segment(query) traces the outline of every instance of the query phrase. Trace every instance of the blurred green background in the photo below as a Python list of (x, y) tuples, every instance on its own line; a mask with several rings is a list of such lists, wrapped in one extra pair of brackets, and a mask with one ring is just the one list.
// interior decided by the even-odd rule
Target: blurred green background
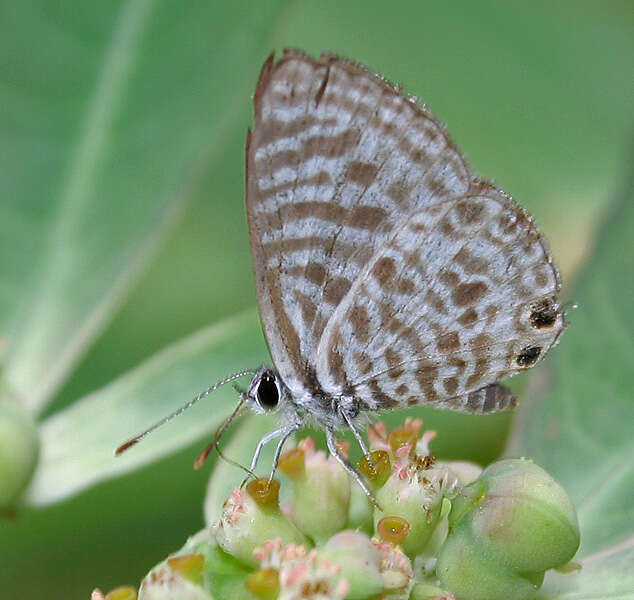
[[(254, 306), (255, 298), (244, 209), (244, 139), (251, 120), (251, 96), (262, 62), (272, 50), (295, 45), (314, 55), (329, 50), (361, 61), (424, 100), (443, 122), (478, 174), (492, 178), (536, 217), (564, 274), (566, 290), (592, 254), (596, 234), (626, 178), (633, 124), (634, 11), (627, 1), (443, 2), (236, 2), (131, 0), (124, 2), (6, 2), (0, 8), (0, 315), (8, 384), (40, 420), (54, 416), (183, 336)], [(202, 505), (207, 476), (190, 468), (202, 441), (199, 435), (181, 441), (178, 451), (119, 478), (103, 481), (69, 499), (47, 506), (24, 505), (13, 521), (0, 521), (0, 598), (88, 598), (92, 588), (132, 583), (203, 524)], [(426, 426), (440, 430), (434, 450), (443, 457), (490, 461), (503, 451), (510, 417), (503, 415), (482, 419), (423, 411)], [(121, 413), (122, 431), (110, 431), (111, 438), (122, 441), (129, 433)], [(214, 380), (203, 375), (191, 388), (202, 389)], [(172, 409), (188, 398), (189, 390), (170, 400)], [(228, 369), (252, 367), (227, 357)], [(92, 324), (75, 336), (74, 322)], [(263, 356), (260, 339), (253, 338), (254, 352)], [(215, 410), (212, 400), (200, 412)], [(167, 435), (179, 435), (176, 422)]]

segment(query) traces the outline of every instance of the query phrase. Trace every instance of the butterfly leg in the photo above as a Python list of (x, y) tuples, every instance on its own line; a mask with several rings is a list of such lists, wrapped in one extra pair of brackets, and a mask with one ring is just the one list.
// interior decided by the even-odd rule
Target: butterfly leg
[(344, 469), (356, 482), (362, 489), (371, 502), (380, 510), (381, 509), (373, 493), (369, 488), (361, 476), (341, 452), (336, 442), (335, 432), (331, 429), (326, 429), (326, 435), (327, 445), (331, 454), (340, 464)]
[(287, 440), (300, 426), (294, 426), (285, 430), (277, 446), (273, 460), (273, 465), (271, 473), (269, 477), (269, 486), (273, 479), (277, 469), (281, 453), (284, 445)]
[[(252, 472), (254, 472), (262, 450), (265, 444), (284, 435), (288, 428), (287, 427), (283, 427), (274, 430), (266, 434), (261, 438), (256, 447), (251, 463), (249, 470)], [(243, 487), (248, 480), (250, 476), (249, 474), (243, 481), (240, 487)]]
[(346, 422), (360, 446), (365, 457), (370, 453), (364, 439), (350, 415), (345, 410), (341, 410), (340, 413)]

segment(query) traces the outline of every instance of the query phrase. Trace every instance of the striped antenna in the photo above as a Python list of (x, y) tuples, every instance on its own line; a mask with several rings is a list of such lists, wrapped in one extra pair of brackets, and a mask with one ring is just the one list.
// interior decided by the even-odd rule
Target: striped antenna
[(225, 378), (213, 385), (203, 392), (172, 413), (168, 415), (156, 423), (146, 430), (127, 441), (117, 448), (115, 452), (116, 456), (120, 455), (131, 447), (135, 445), (148, 435), (174, 418), (178, 416), (198, 402), (222, 386), (246, 375), (254, 375), (256, 371), (250, 370), (244, 370), (233, 374)]

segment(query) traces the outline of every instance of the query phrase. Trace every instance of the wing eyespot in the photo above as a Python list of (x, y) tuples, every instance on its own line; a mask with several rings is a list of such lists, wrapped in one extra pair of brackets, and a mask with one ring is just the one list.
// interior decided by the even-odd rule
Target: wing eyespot
[(539, 329), (550, 327), (555, 324), (558, 314), (554, 303), (551, 299), (547, 298), (531, 306), (530, 322), (534, 328)]
[(516, 359), (517, 366), (525, 367), (529, 367), (535, 364), (541, 353), (542, 348), (539, 346), (531, 346), (523, 349)]

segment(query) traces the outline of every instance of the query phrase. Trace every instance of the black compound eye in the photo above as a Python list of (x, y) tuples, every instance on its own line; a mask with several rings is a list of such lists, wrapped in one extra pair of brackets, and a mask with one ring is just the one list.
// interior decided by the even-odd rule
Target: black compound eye
[(279, 401), (279, 391), (275, 381), (275, 377), (272, 375), (267, 373), (262, 376), (258, 385), (256, 394), (258, 402), (262, 408), (270, 410), (275, 408)]

